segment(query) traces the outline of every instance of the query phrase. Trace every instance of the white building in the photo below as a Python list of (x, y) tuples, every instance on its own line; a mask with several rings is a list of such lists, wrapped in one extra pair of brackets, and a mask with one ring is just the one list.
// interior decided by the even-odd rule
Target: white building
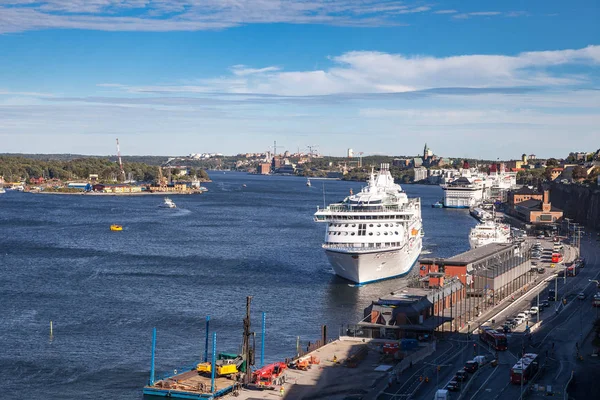
[(414, 168), (414, 181), (417, 182), (428, 179), (427, 178), (428, 174), (427, 168), (423, 167), (417, 167), (419, 168)]

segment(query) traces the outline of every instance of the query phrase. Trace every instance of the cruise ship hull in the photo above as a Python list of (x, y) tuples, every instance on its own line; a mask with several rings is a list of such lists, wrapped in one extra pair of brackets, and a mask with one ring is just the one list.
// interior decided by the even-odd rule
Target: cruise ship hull
[(327, 249), (326, 254), (336, 274), (346, 279), (359, 284), (364, 284), (372, 282), (406, 275), (411, 269), (419, 257), (422, 247), (422, 239), (419, 237), (412, 242), (412, 246), (407, 245), (402, 248), (383, 251), (367, 252), (349, 252)]

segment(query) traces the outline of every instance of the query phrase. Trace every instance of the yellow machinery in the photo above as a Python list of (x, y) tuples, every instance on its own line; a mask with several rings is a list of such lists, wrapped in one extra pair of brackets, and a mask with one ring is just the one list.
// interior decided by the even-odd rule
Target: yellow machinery
[[(235, 360), (218, 360), (216, 364), (216, 374), (219, 376), (224, 376), (239, 373)], [(212, 369), (210, 361), (205, 363), (199, 363), (196, 369), (198, 373), (210, 374)]]

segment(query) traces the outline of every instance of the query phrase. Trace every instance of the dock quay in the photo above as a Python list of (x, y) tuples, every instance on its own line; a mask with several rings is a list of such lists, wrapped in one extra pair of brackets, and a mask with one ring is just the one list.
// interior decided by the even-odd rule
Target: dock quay
[[(380, 351), (385, 341), (381, 340), (341, 336), (304, 356), (317, 357), (321, 362), (305, 370), (288, 369), (286, 373), (286, 382), (282, 385), (284, 389), (282, 398), (292, 400), (298, 400), (327, 399), (336, 400), (365, 398), (379, 382), (386, 379), (393, 366)], [(281, 396), (281, 392), (269, 390), (258, 391), (243, 388), (239, 392), (238, 398), (243, 400), (270, 399)], [(423, 344), (416, 350), (415, 354), (425, 351), (430, 354), (430, 344)]]
[[(545, 271), (538, 271), (532, 258), (533, 239), (520, 244), (491, 244), (448, 258), (426, 258), (419, 260), (419, 276), (414, 279), (414, 285), (403, 287), (375, 301), (365, 309), (363, 319), (356, 324), (341, 328), (337, 340), (327, 341), (325, 326), (321, 340), (307, 348), (298, 345), (294, 357), (277, 364), (282, 366), (279, 374), (264, 383), (256, 378), (256, 373), (265, 367), (264, 360), (254, 362), (255, 348), (250, 354), (247, 340), (243, 346), (243, 355), (249, 354), (251, 370), (247, 374), (240, 368), (239, 373), (229, 377), (200, 375), (193, 366), (156, 380), (152, 369), (150, 384), (143, 389), (145, 395), (192, 399), (214, 399), (233, 395), (244, 400), (271, 399), (278, 397), (289, 399), (374, 399), (404, 375), (416, 373), (413, 365), (451, 348), (453, 337), (460, 332), (477, 334), (482, 325), (497, 328), (501, 323), (499, 315), (517, 304), (522, 296), (540, 290), (563, 268), (562, 264), (550, 267), (551, 261), (545, 256), (537, 262), (537, 266), (546, 265)], [(576, 257), (574, 249), (565, 244), (563, 251), (566, 262)], [(551, 253), (554, 245), (551, 241), (543, 240), (544, 255)], [(251, 337), (248, 311), (244, 325), (244, 338)], [(212, 371), (217, 366), (213, 347)], [(534, 331), (538, 325), (532, 325), (529, 330)], [(205, 363), (211, 358), (205, 356)]]

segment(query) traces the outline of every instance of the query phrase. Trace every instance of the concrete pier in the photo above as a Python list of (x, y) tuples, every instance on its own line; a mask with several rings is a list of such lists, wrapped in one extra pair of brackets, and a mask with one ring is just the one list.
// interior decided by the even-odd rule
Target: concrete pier
[[(287, 370), (283, 398), (296, 400), (305, 399), (324, 399), (339, 400), (352, 397), (360, 398), (370, 391), (374, 387), (378, 380), (386, 379), (387, 373), (392, 367), (381, 367), (380, 359), (381, 355), (378, 351), (376, 343), (367, 339), (342, 338), (331, 342), (308, 354), (319, 358), (320, 364), (314, 365), (306, 371), (291, 369)], [(264, 391), (242, 389), (238, 397), (243, 400), (266, 399), (273, 399), (281, 396), (279, 386), (274, 390), (262, 390)], [(352, 355), (360, 351), (365, 345), (368, 350), (364, 358), (357, 363), (355, 367), (348, 366), (346, 362)]]

